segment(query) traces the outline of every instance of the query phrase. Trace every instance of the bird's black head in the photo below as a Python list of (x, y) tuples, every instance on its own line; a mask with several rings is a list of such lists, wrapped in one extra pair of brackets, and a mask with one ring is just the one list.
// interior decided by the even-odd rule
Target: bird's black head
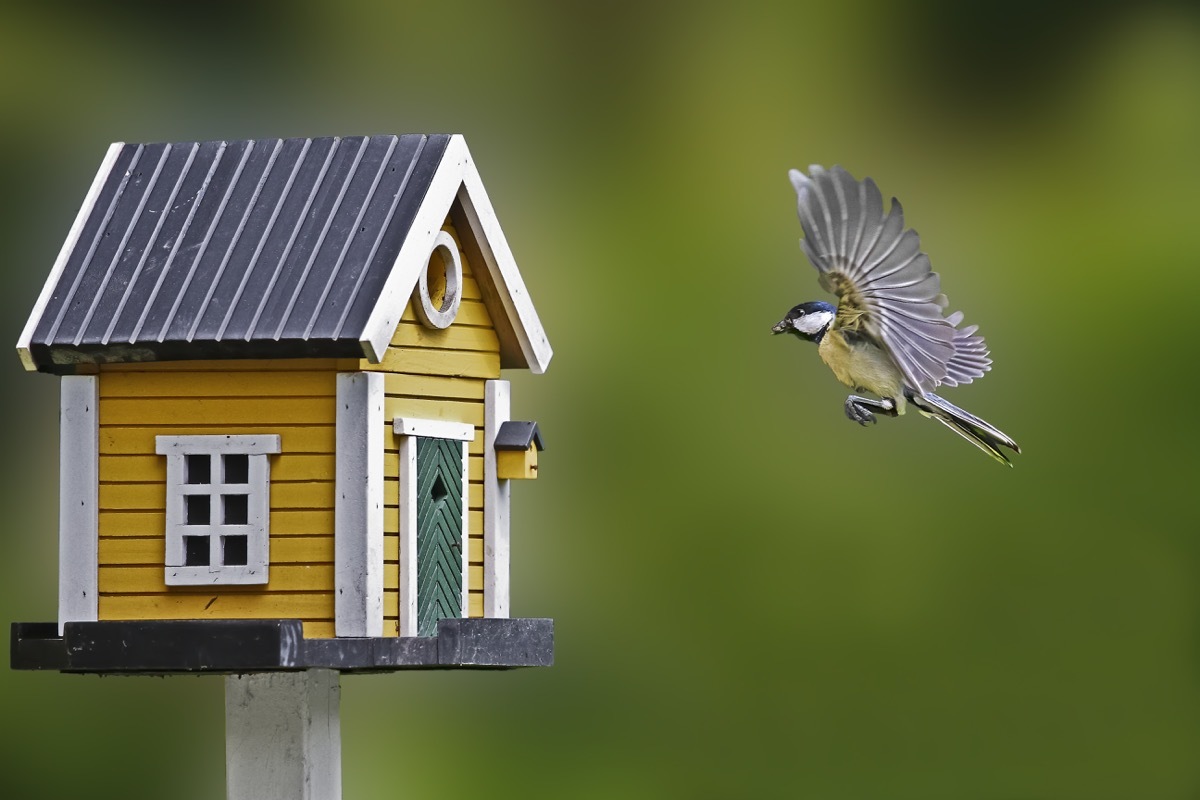
[(773, 333), (791, 333), (812, 342), (819, 342), (836, 316), (836, 308), (828, 302), (820, 301), (811, 301), (793, 307), (780, 322), (776, 323), (772, 329)]

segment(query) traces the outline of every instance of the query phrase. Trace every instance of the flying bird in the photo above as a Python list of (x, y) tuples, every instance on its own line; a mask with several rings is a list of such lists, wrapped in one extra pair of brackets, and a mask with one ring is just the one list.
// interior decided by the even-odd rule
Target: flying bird
[(1002, 447), (1020, 453), (1015, 441), (992, 425), (934, 394), (939, 387), (971, 383), (990, 369), (989, 352), (975, 325), (961, 327), (963, 312), (944, 315), (948, 302), (913, 229), (905, 229), (902, 205), (894, 197), (885, 215), (882, 194), (871, 177), (859, 182), (839, 165), (827, 170), (813, 164), (806, 174), (794, 169), (788, 173), (797, 193), (799, 215), (804, 235), (800, 246), (818, 272), (821, 286), (839, 297), (837, 306), (818, 300), (795, 305), (772, 329), (775, 334), (788, 333), (817, 344), (819, 356), (841, 382), (855, 391), (875, 394), (878, 400), (851, 394), (845, 401), (845, 415), (864, 426), (876, 422), (874, 412), (898, 417), (910, 402), (922, 415), (935, 419), (998, 461), (1012, 466)]

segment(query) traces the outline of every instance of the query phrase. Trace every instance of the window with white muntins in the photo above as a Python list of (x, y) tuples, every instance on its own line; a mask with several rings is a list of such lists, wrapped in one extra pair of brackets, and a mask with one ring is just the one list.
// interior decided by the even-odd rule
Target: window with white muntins
[(265, 584), (268, 580), (269, 548), (269, 455), (281, 452), (279, 435), (192, 435), (156, 437), (156, 452), (167, 457), (165, 582), (169, 585), (244, 584)]

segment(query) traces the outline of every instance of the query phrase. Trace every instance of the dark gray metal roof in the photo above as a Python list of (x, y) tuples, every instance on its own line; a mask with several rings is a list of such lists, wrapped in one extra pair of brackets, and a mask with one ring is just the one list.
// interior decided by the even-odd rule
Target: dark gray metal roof
[(543, 443), (537, 423), (530, 421), (506, 421), (501, 424), (493, 445), (495, 450), (527, 450), (532, 444), (540, 451), (544, 449)]
[(61, 372), (78, 362), (233, 357), (359, 357), (362, 352), (359, 339), (445, 151), (450, 135), (414, 135), (122, 145), (85, 218), (30, 337), (29, 351), (39, 370)]

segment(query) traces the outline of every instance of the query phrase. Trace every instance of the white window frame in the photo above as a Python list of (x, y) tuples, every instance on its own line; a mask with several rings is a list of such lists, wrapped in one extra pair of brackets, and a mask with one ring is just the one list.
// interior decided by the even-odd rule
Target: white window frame
[[(165, 581), (166, 585), (266, 584), (269, 577), (269, 455), (281, 452), (280, 436), (273, 434), (249, 435), (204, 435), (156, 436), (156, 452), (167, 457), (165, 553)], [(211, 458), (209, 483), (187, 483), (186, 455), (246, 455), (248, 459), (248, 482), (244, 484), (225, 484), (220, 474), (221, 458)], [(216, 499), (226, 487), (237, 487), (237, 494), (248, 495), (246, 524), (222, 525), (217, 515), (221, 505)], [(245, 565), (221, 565), (218, 557), (221, 535), (243, 535), (247, 537), (247, 557)], [(206, 495), (213, 498), (210, 508), (210, 523), (206, 525), (186, 525), (184, 498), (189, 495)], [(185, 565), (184, 535), (208, 536), (210, 549), (209, 566)]]

